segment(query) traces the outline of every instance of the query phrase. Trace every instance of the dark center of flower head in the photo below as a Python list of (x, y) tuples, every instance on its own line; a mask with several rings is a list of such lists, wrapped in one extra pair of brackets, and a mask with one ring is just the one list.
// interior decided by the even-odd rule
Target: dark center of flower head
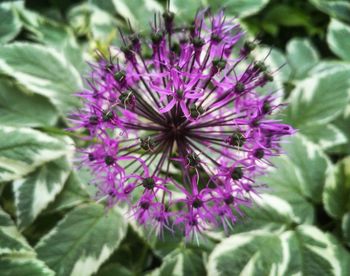
[(148, 177), (144, 179), (143, 178), (142, 184), (144, 188), (151, 190), (155, 187), (155, 182), (153, 178), (152, 177)]
[(197, 209), (203, 206), (203, 201), (197, 197), (197, 198), (194, 199), (192, 203), (192, 206)]
[(243, 172), (242, 167), (235, 167), (231, 173), (231, 178), (234, 180), (238, 180), (242, 178), (243, 176)]
[(213, 33), (211, 36), (211, 40), (217, 43), (221, 42), (222, 39), (219, 34)]

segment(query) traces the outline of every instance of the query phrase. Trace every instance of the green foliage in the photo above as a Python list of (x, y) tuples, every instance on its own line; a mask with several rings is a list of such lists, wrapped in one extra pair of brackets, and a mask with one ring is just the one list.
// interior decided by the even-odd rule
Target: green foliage
[(201, 240), (188, 242), (177, 233), (167, 233), (160, 239), (129, 222), (121, 210), (104, 208), (102, 204), (93, 202), (88, 176), (73, 166), (74, 145), (81, 142), (68, 132), (67, 113), (80, 105), (73, 93), (83, 88), (82, 76), (86, 73), (86, 60), (94, 60), (96, 48), (105, 54), (110, 43), (121, 44), (117, 27), (128, 30), (128, 18), (133, 28), (144, 32), (154, 13), (165, 11), (166, 0), (154, 0), (52, 1), (3, 1), (0, 5), (0, 265), (1, 275), (99, 275), (210, 275), (348, 275), (350, 268), (350, 62), (350, 4), (346, 1), (311, 0), (307, 1), (285, 0), (195, 1), (173, 0), (170, 4), (171, 10), (176, 11), (178, 23), (189, 24), (198, 8), (210, 5), (214, 11), (225, 6), (226, 17), (238, 16), (250, 36), (258, 34), (262, 45), (252, 53), (258, 59), (263, 59), (269, 53), (266, 63), (272, 71), (276, 71), (274, 84), (262, 89), (261, 94), (276, 90), (288, 105), (279, 119), (297, 128), (298, 133), (283, 144), (284, 156), (271, 160), (275, 166), (268, 175), (260, 178), (262, 196), (256, 198), (254, 207), (241, 210), (246, 214), (232, 230), (207, 233)]

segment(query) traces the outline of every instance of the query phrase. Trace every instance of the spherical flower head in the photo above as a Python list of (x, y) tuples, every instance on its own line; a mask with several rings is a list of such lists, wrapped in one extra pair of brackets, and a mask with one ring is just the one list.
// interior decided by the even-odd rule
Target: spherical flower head
[(110, 56), (98, 55), (99, 59), (91, 68), (87, 81), (89, 88), (77, 94), (84, 100), (84, 107), (72, 115), (73, 130), (82, 128), (88, 132), (89, 148), (81, 150), (82, 162), (92, 169), (99, 197), (107, 199), (108, 206), (127, 203), (131, 214), (140, 224), (153, 229), (159, 236), (166, 230), (180, 229), (188, 239), (204, 231), (220, 227), (228, 231), (243, 215), (242, 206), (252, 206), (253, 195), (258, 193), (259, 185), (255, 183), (256, 177), (265, 173), (270, 165), (269, 158), (281, 154), (280, 142), (282, 137), (293, 134), (293, 128), (271, 118), (280, 108), (273, 93), (262, 96), (257, 93), (257, 89), (273, 81), (273, 74), (262, 60), (253, 60), (251, 53), (257, 45), (253, 40), (238, 44), (244, 37), (238, 23), (225, 17), (222, 11), (212, 16), (206, 9), (197, 13), (190, 26), (177, 27), (174, 13), (167, 11), (152, 24), (151, 32), (148, 38), (132, 31), (130, 35), (121, 34), (123, 44), (119, 49), (112, 46)]

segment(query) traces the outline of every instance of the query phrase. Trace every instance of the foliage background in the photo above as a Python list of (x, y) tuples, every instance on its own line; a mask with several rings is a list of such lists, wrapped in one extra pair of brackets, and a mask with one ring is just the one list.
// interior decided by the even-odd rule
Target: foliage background
[(171, 9), (176, 12), (178, 22), (189, 22), (199, 7), (210, 5), (215, 10), (226, 6), (226, 16), (238, 16), (249, 36), (258, 36), (263, 45), (254, 53), (260, 57), (272, 49), (268, 63), (272, 70), (285, 64), (278, 75), (274, 89), (279, 89), (283, 98), (289, 105), (280, 117), (298, 129), (298, 134), (285, 144), (286, 156), (274, 160), (276, 168), (261, 181), (268, 183), (269, 187), (253, 209), (246, 211), (247, 215), (228, 237), (219, 232), (210, 234), (199, 244), (185, 243), (182, 237), (177, 235), (157, 240), (126, 220), (119, 209), (106, 211), (102, 205), (90, 199), (89, 175), (72, 167), (74, 143), (80, 144), (78, 137), (65, 131), (67, 112), (80, 105), (71, 93), (83, 87), (81, 76), (86, 68), (85, 60), (93, 60), (95, 48), (106, 51), (109, 44), (120, 44), (116, 26), (126, 30), (126, 18), (139, 30), (144, 30), (155, 11), (163, 11), (165, 0), (91, 0), (87, 1), (29, 0), (30, 1), (0, 1), (0, 274), (14, 276), (27, 275), (214, 275), (350, 275), (350, 269), (350, 33), (350, 5), (349, 1), (315, 0), (304, 1), (292, 0), (205, 0), (201, 1), (171, 0)]

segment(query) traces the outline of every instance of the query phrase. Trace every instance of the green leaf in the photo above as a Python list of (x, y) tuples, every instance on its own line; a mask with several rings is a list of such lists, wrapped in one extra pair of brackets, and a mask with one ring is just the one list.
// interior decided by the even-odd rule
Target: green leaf
[(34, 44), (18, 42), (0, 47), (0, 71), (14, 78), (25, 87), (30, 90), (46, 97), (64, 114), (65, 114), (74, 107), (78, 106), (78, 99), (72, 95), (82, 89), (82, 81), (80, 76), (76, 69), (67, 61), (63, 55), (59, 53), (54, 49)]
[(231, 14), (237, 16), (241, 18), (247, 17), (253, 15), (257, 13), (261, 10), (268, 4), (269, 0), (234, 0), (236, 1), (227, 0), (220, 2), (213, 0), (208, 0), (208, 4), (216, 9), (226, 8), (225, 9), (226, 14)]
[(324, 150), (347, 143), (348, 140), (346, 136), (339, 128), (332, 124), (329, 124), (325, 125), (319, 125), (307, 126), (309, 127), (303, 129), (302, 132), (308, 139), (317, 144)]
[(235, 225), (233, 228), (234, 233), (245, 232), (255, 230), (265, 230), (271, 232), (278, 232), (282, 231), (295, 224), (301, 222), (302, 218), (298, 217), (298, 214), (295, 214), (292, 207), (288, 202), (283, 199), (273, 195), (263, 194), (258, 197), (254, 198), (254, 203), (255, 203), (253, 207), (248, 207), (243, 209), (245, 216), (240, 223)]
[(342, 22), (335, 19), (332, 19), (328, 27), (327, 38), (327, 42), (330, 48), (333, 52), (335, 54), (341, 58), (345, 60), (350, 61), (350, 40), (349, 42), (348, 38), (350, 35), (350, 26), (343, 23)]
[(17, 221), (20, 229), (22, 230), (29, 226), (48, 205), (48, 204), (54, 200), (56, 196), (62, 189), (69, 175), (71, 162), (65, 157), (58, 158), (59, 159), (49, 162), (24, 178), (14, 181), (13, 186), (15, 197)]
[(309, 141), (300, 135), (296, 135), (286, 143), (284, 147), (286, 154), (296, 170), (296, 173), (302, 180), (300, 187), (301, 192), (310, 200), (314, 202), (320, 202), (322, 197), (322, 193), (321, 192), (324, 186), (326, 173), (331, 166), (330, 161), (327, 157), (318, 146)]
[(299, 8), (284, 4), (276, 4), (271, 7), (266, 13), (265, 18), (264, 16), (264, 21), (268, 22), (272, 24), (290, 27), (300, 26), (311, 27), (309, 22), (311, 21), (310, 15), (303, 10)]
[(186, 275), (201, 276), (206, 274), (206, 273), (202, 257), (197, 253), (190, 249), (182, 248), (178, 248), (173, 251), (164, 258), (163, 261), (162, 266), (157, 270), (150, 275), (155, 276), (157, 275), (162, 276), (175, 275), (177, 276)]
[(331, 16), (332, 17), (337, 18), (344, 21), (350, 22), (350, 4), (348, 1), (344, 1), (324, 0), (309, 0), (314, 6), (323, 12)]
[(40, 95), (24, 93), (18, 87), (8, 80), (1, 78), (0, 81), (0, 125), (32, 127), (48, 126), (53, 125), (57, 122), (58, 116), (58, 112), (46, 98)]
[(314, 226), (309, 226), (303, 225), (297, 227), (295, 231), (284, 232), (280, 237), (283, 242), (283, 246), (287, 254), (285, 255), (284, 262), (287, 266), (283, 266), (283, 270), (280, 275), (341, 275), (346, 276), (350, 268), (350, 257), (348, 253), (333, 236), (324, 233)]
[(89, 196), (87, 192), (84, 188), (78, 176), (72, 171), (65, 184), (63, 189), (52, 204), (51, 203), (47, 209), (47, 213), (57, 212), (74, 207), (88, 201), (89, 200)]
[(314, 126), (316, 124), (323, 125), (333, 120), (344, 111), (349, 97), (350, 77), (350, 69), (341, 67), (339, 68), (335, 68), (306, 79), (298, 83), (290, 98), (290, 103), (286, 110), (286, 115), (285, 122), (289, 123), (302, 131), (310, 126)]
[[(274, 234), (262, 231), (252, 231), (231, 236), (227, 239), (223, 240), (213, 251), (209, 256), (208, 265), (208, 275), (222, 276), (241, 275), (268, 275), (273, 274), (278, 275), (278, 269), (277, 264), (282, 262), (283, 254), (282, 244), (279, 238)], [(271, 272), (275, 270), (275, 274)]]
[(297, 222), (300, 223), (312, 223), (314, 220), (314, 208), (312, 204), (308, 200), (305, 196), (303, 192), (301, 186), (306, 185), (304, 180), (301, 176), (300, 172), (300, 168), (294, 165), (290, 159), (288, 159), (286, 154), (286, 156), (280, 157), (273, 160), (275, 168), (265, 176), (260, 179), (259, 178), (259, 182), (263, 181), (267, 184), (269, 188), (268, 192), (281, 198), (289, 203), (293, 210), (293, 212), (298, 219)]
[(123, 218), (116, 210), (112, 209), (107, 212), (102, 205), (95, 204), (91, 204), (76, 209), (67, 214), (63, 220), (37, 244), (36, 248), (39, 258), (43, 260), (49, 267), (55, 271), (57, 276), (64, 275), (90, 275), (97, 271), (100, 266), (113, 252), (118, 246), (126, 233), (126, 224)]
[(342, 223), (343, 237), (348, 246), (350, 246), (350, 212), (349, 212), (343, 216)]
[(53, 276), (56, 274), (46, 266), (42, 261), (33, 258), (25, 257), (12, 256), (8, 257), (0, 258), (0, 262), (1, 274), (3, 276), (26, 276), (30, 275), (41, 276)]
[(19, 232), (13, 222), (9, 215), (0, 208), (0, 256), (4, 254), (8, 255), (9, 254), (24, 254), (30, 256), (30, 255), (35, 256), (34, 252), (25, 239)]
[(21, 23), (12, 5), (8, 3), (1, 3), (0, 6), (0, 27), (1, 25), (0, 32), (0, 45), (10, 41), (15, 38), (20, 31), (21, 29)]
[(47, 162), (58, 158), (67, 153), (72, 151), (72, 146), (68, 143), (35, 130), (27, 128), (19, 128), (3, 126), (0, 126), (0, 182), (12, 180), (20, 177), (32, 171), (37, 167)]
[[(157, 1), (153, 0), (111, 0), (105, 1), (93, 0), (92, 3), (103, 10), (113, 15), (116, 12), (126, 20), (130, 20), (131, 25), (138, 30), (144, 31), (146, 28), (148, 31), (149, 22), (153, 20), (154, 13), (163, 13), (163, 7)], [(103, 18), (99, 18), (99, 20), (102, 23)]]
[(102, 268), (97, 272), (96, 276), (131, 276), (136, 275), (129, 270), (123, 266), (117, 263), (111, 263), (113, 264), (108, 264), (108, 265)]
[(67, 26), (42, 16), (40, 14), (24, 9), (19, 10), (21, 20), (22, 20), (24, 27), (30, 33), (29, 37), (33, 40), (51, 47), (56, 49), (59, 52), (64, 55), (67, 60), (76, 68), (77, 68), (79, 72), (83, 72), (86, 67), (82, 54), (83, 52), (78, 45), (77, 41), (74, 35), (72, 30)]
[(42, 261), (35, 259), (36, 253), (30, 246), (25, 239), (19, 232), (8, 214), (6, 214), (0, 207), (0, 260), (1, 276), (14, 276), (12, 275), (20, 276), (35, 275), (42, 276), (51, 276), (55, 273), (49, 269)]
[(324, 233), (314, 226), (301, 225), (294, 230), (287, 231), (279, 234), (274, 234), (264, 231), (254, 231), (238, 234), (222, 241), (213, 251), (209, 257), (208, 264), (208, 275), (222, 276), (223, 275), (304, 275), (308, 276), (319, 275), (342, 275), (346, 276), (350, 268), (350, 257), (348, 253), (333, 236)]
[(325, 208), (329, 215), (335, 218), (339, 219), (348, 211), (350, 211), (350, 156), (337, 163), (331, 170), (327, 175), (325, 186), (323, 194), (323, 200)]
[(309, 70), (318, 63), (319, 59), (319, 55), (314, 47), (308, 39), (294, 38), (288, 42), (287, 47), (287, 59), (289, 63), (292, 68), (294, 78), (299, 79), (303, 79), (306, 75)]
[(198, 1), (178, 0), (173, 0), (171, 1), (170, 2), (170, 11), (176, 12), (175, 13), (175, 18), (178, 22), (183, 24), (184, 21), (189, 23), (189, 22), (193, 21), (194, 15), (195, 17), (196, 12), (202, 8), (204, 8), (201, 2), (203, 1)]

